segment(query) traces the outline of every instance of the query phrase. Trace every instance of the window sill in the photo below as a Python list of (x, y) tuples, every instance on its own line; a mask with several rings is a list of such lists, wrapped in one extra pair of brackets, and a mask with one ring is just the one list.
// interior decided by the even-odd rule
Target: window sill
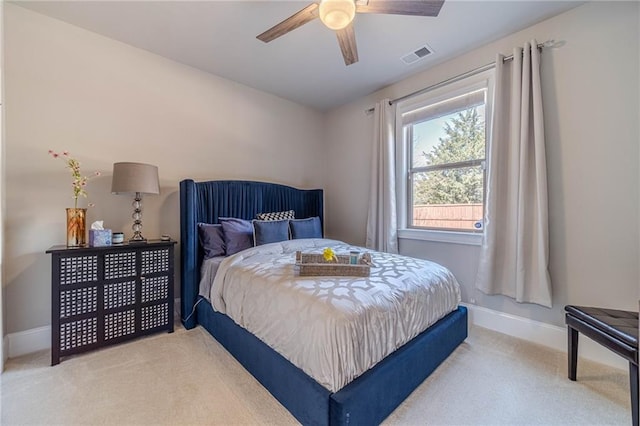
[(482, 243), (483, 234), (481, 233), (442, 231), (418, 229), (398, 229), (398, 238), (403, 239), (421, 240), (435, 242), (440, 242), (460, 244), (480, 246)]

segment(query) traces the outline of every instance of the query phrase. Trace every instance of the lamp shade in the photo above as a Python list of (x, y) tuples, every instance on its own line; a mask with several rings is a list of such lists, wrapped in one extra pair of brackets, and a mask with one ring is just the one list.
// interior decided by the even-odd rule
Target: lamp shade
[(329, 28), (333, 30), (341, 30), (348, 26), (354, 18), (356, 12), (356, 8), (354, 0), (322, 0), (319, 6), (319, 16), (321, 21)]
[(111, 191), (115, 194), (138, 193), (155, 194), (159, 194), (159, 187), (158, 166), (140, 163), (123, 162), (114, 163), (113, 168), (112, 186)]

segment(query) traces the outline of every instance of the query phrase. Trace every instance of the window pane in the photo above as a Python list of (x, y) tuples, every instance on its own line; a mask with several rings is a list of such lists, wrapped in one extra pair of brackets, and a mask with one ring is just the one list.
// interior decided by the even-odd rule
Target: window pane
[(486, 179), (485, 164), (487, 146), (490, 142), (486, 137), (488, 133), (486, 127), (491, 121), (494, 71), (490, 70), (440, 88), (432, 93), (426, 93), (406, 102), (399, 102), (397, 109), (400, 119), (397, 123), (402, 134), (398, 149), (403, 161), (398, 166), (404, 179), (397, 181), (402, 190), (399, 194), (400, 208), (403, 213), (399, 220), (401, 226), (446, 231), (482, 232), (485, 196), (484, 183)]
[(485, 158), (485, 106), (481, 105), (418, 123), (413, 125), (413, 138), (411, 142), (412, 168), (452, 163)]
[(482, 230), (484, 181), (484, 173), (481, 166), (456, 168), (423, 172), (413, 174), (413, 180), (412, 197), (413, 203), (409, 218), (410, 226), (421, 227), (472, 230)]

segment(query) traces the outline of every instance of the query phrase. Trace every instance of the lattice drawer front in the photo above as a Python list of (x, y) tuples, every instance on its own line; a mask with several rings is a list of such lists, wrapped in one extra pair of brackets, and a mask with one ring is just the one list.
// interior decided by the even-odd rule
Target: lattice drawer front
[(116, 338), (135, 333), (135, 310), (128, 310), (120, 312), (105, 315), (105, 340)]
[(169, 276), (158, 276), (160, 277), (144, 278), (142, 281), (142, 303), (146, 302), (166, 299), (168, 297), (169, 283)]
[(136, 295), (135, 292), (135, 281), (128, 281), (124, 282), (118, 282), (104, 285), (104, 309), (111, 309), (134, 304)]
[(159, 250), (142, 251), (142, 267), (141, 271), (142, 275), (153, 273), (161, 272), (165, 272), (169, 270), (169, 249), (163, 249)]
[(70, 290), (62, 290), (60, 293), (60, 318), (66, 318), (88, 313), (96, 312), (97, 308), (97, 289), (96, 285), (91, 287), (88, 287)]
[(91, 318), (82, 320), (60, 324), (60, 350), (63, 351), (93, 344), (97, 342), (97, 318)]
[(133, 252), (106, 253), (104, 261), (105, 262), (104, 269), (105, 279), (111, 279), (136, 276), (136, 252), (132, 251)]
[(141, 328), (142, 330), (146, 330), (162, 326), (168, 325), (169, 319), (169, 315), (168, 303), (149, 306), (142, 309)]
[(65, 257), (60, 258), (60, 285), (97, 281), (97, 256), (87, 256)]

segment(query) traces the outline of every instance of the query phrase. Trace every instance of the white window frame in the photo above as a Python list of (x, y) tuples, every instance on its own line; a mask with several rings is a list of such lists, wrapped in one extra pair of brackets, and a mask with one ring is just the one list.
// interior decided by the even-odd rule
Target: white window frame
[[(487, 87), (487, 94), (485, 106), (485, 125), (486, 129), (485, 146), (485, 161), (488, 167), (488, 156), (491, 139), (491, 125), (493, 117), (494, 79), (495, 70), (491, 69), (452, 83), (398, 103), (396, 109), (396, 189), (398, 228), (398, 237), (402, 239), (410, 239), (474, 245), (478, 245), (482, 243), (483, 232), (471, 232), (428, 229), (409, 227), (407, 223), (409, 195), (408, 173), (409, 167), (409, 145), (405, 139), (403, 114), (428, 105), (433, 104), (483, 88)], [(483, 204), (486, 209), (486, 186)]]

